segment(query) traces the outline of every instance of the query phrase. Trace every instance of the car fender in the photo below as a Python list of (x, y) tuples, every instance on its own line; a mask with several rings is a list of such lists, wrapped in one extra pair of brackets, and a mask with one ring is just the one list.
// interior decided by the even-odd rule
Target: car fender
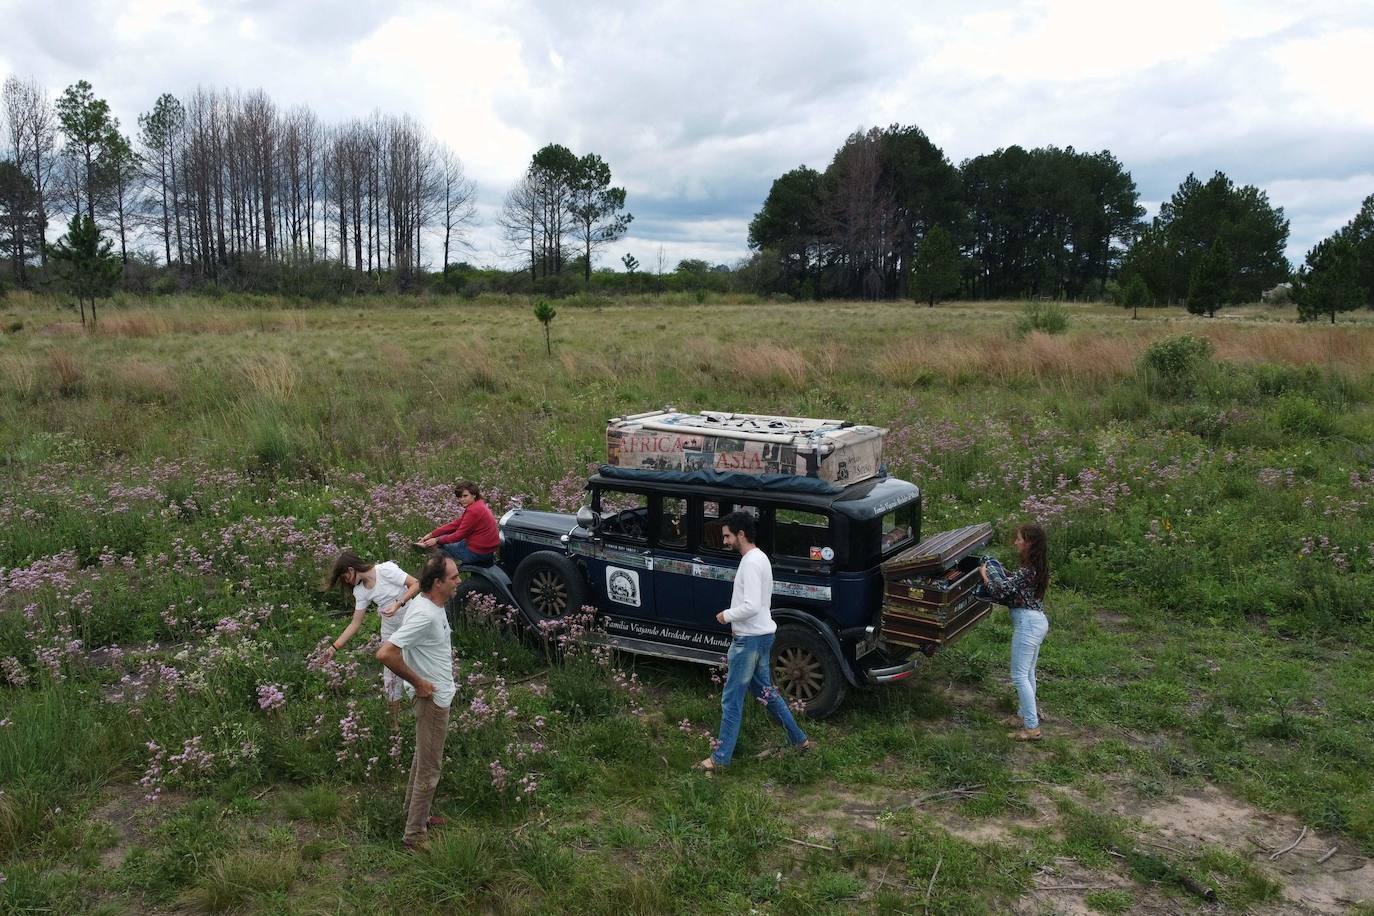
[(833, 651), (848, 682), (857, 688), (861, 683), (852, 668), (833, 629), (821, 619), (805, 611), (789, 608), (773, 609), (772, 616), (777, 623), (787, 622), (800, 624), (816, 631)]
[(463, 565), (460, 570), (472, 577), (480, 578), (486, 581), (491, 585), (502, 602), (517, 608), (528, 625), (528, 617), (513, 593), (513, 584), (511, 578), (500, 566), (487, 566)]

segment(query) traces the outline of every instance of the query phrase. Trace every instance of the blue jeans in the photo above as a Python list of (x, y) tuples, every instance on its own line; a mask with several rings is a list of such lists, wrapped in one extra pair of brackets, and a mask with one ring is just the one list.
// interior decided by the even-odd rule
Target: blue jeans
[(711, 756), (716, 765), (725, 766), (730, 763), (740, 728), (745, 691), (757, 699), (764, 700), (771, 715), (786, 730), (790, 744), (798, 745), (806, 740), (806, 735), (797, 725), (780, 691), (771, 684), (770, 657), (775, 635), (735, 636), (727, 653), (728, 671), (722, 697), (722, 718), (718, 746)]
[(1011, 613), (1013, 625), (1010, 671), (1012, 684), (1017, 691), (1019, 706), (1018, 713), (1023, 720), (1026, 729), (1038, 729), (1039, 721), (1036, 699), (1036, 668), (1041, 645), (1049, 629), (1048, 619), (1043, 612), (1024, 608), (1012, 608)]
[(441, 549), (461, 565), (470, 563), (485, 564), (490, 564), (494, 557), (494, 553), (481, 554), (475, 553), (469, 548), (465, 539), (441, 545)]

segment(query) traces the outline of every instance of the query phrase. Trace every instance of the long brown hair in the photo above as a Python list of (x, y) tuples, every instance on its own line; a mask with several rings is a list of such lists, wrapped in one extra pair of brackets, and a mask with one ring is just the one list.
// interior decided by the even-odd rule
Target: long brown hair
[(338, 554), (329, 573), (325, 577), (321, 585), (321, 592), (328, 592), (337, 586), (345, 596), (350, 593), (351, 587), (343, 581), (344, 573), (350, 569), (361, 574), (373, 568), (374, 564), (366, 562), (351, 550), (345, 549)]
[(1049, 585), (1049, 571), (1047, 555), (1047, 542), (1046, 535), (1042, 527), (1033, 523), (1023, 523), (1017, 527), (1016, 531), (1027, 545), (1020, 559), (1022, 568), (1031, 568), (1035, 574), (1035, 597), (1042, 601)]

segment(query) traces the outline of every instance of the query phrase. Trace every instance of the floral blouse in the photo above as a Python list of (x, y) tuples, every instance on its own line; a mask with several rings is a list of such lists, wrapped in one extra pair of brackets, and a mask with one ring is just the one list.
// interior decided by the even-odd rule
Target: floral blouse
[(1010, 608), (1024, 608), (1044, 612), (1044, 602), (1035, 596), (1036, 586), (1036, 573), (1033, 568), (1023, 567), (1009, 574), (1000, 562), (990, 558), (986, 563), (988, 582), (984, 590), (985, 595), (997, 603), (1006, 605)]

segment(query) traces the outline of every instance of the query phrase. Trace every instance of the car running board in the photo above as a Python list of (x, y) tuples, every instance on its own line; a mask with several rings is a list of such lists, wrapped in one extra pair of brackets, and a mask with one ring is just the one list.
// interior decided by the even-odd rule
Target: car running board
[(643, 639), (605, 634), (587, 634), (582, 641), (591, 644), (602, 645), (637, 654), (685, 661), (712, 666), (724, 665), (725, 651), (670, 645)]

